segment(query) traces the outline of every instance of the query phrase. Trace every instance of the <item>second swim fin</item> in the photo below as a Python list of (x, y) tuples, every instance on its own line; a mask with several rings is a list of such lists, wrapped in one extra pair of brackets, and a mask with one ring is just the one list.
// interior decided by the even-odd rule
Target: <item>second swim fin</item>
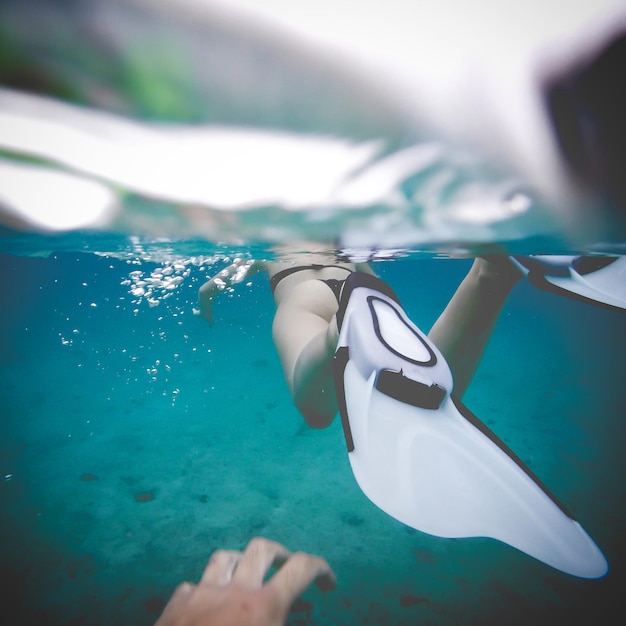
[(564, 296), (626, 313), (626, 256), (580, 256), (536, 255), (538, 256), (511, 257), (512, 261), (534, 286)]

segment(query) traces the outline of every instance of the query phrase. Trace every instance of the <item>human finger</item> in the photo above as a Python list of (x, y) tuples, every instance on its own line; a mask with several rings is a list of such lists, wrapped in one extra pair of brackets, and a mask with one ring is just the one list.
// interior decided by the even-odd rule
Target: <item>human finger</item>
[(176, 619), (187, 603), (196, 585), (187, 582), (183, 582), (176, 588), (158, 620), (155, 624), (155, 626), (171, 626), (176, 623)]
[(287, 608), (314, 582), (322, 591), (330, 591), (336, 587), (336, 577), (326, 560), (320, 557), (302, 552), (298, 552), (292, 555), (266, 585), (278, 599), (281, 606)]
[(261, 588), (266, 574), (272, 565), (278, 561), (283, 561), (289, 558), (292, 553), (279, 543), (258, 537), (251, 540), (247, 546), (241, 558), (233, 575), (233, 581), (248, 587), (255, 588)]
[(231, 582), (233, 575), (242, 556), (242, 552), (227, 550), (217, 550), (211, 557), (204, 571), (199, 585), (211, 585), (221, 587)]

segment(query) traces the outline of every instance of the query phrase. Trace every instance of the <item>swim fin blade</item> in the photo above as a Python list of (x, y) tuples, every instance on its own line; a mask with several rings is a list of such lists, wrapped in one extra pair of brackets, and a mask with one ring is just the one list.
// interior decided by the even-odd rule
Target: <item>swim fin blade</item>
[(606, 308), (626, 312), (626, 256), (563, 256), (539, 255), (524, 257), (511, 257), (512, 261), (534, 286), (553, 293)]
[(602, 553), (586, 532), (511, 450), (450, 394), (452, 378), (449, 368), (440, 352), (410, 320), (387, 285), (372, 276), (356, 273), (347, 280), (338, 314), (340, 333), (334, 364), (338, 401), (353, 473), (361, 489), (374, 504), (399, 521), (423, 532), (445, 538), (488, 537), (501, 541), (561, 571), (583, 578), (600, 578), (608, 572), (608, 565)]

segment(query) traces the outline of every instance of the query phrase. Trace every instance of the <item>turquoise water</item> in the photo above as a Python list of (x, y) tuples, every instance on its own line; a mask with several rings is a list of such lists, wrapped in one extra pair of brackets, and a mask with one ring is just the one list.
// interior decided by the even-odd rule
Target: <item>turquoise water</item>
[[(528, 464), (574, 514), (604, 552), (612, 570), (603, 580), (587, 581), (562, 574), (505, 545), (487, 539), (443, 540), (409, 529), (377, 509), (361, 492), (352, 476), (339, 421), (322, 431), (307, 428), (291, 402), (271, 339), (273, 304), (266, 276), (258, 276), (219, 299), (213, 329), (192, 313), (199, 285), (226, 263), (218, 254), (176, 267), (137, 255), (104, 256), (76, 251), (57, 242), (55, 251), (37, 256), (0, 255), (4, 281), (0, 333), (0, 463), (2, 603), (17, 615), (12, 624), (80, 625), (153, 624), (175, 586), (184, 579), (197, 580), (212, 550), (223, 547), (241, 550), (252, 536), (261, 535), (325, 556), (339, 577), (337, 589), (328, 595), (310, 589), (289, 616), (289, 624), (517, 624), (586, 623), (619, 608), (626, 573), (622, 535), (625, 525), (624, 453), (626, 402), (623, 385), (625, 324), (620, 314), (557, 297), (520, 282), (512, 293), (478, 372), (465, 398), (466, 404)], [(376, 271), (394, 287), (412, 319), (423, 329), (429, 328), (468, 269), (470, 262), (415, 255), (375, 264)], [(155, 295), (156, 307), (132, 292), (138, 279), (168, 265), (182, 277), (176, 288)]]
[[(240, 284), (220, 298), (213, 329), (193, 314), (198, 288), (236, 253), (265, 254), (250, 242), (277, 245), (305, 239), (397, 257), (374, 266), (396, 291), (412, 319), (427, 331), (468, 270), (471, 260), (436, 258), (437, 252), (479, 251), (500, 244), (517, 254), (624, 253), (624, 226), (618, 215), (601, 220), (602, 206), (575, 203), (551, 176), (551, 159), (538, 144), (530, 171), (516, 169), (513, 148), (524, 126), (499, 127), (517, 107), (515, 65), (503, 62), (504, 74), (490, 74), (491, 62), (512, 51), (525, 19), (503, 49), (497, 40), (510, 31), (509, 7), (503, 23), (476, 8), (473, 20), (462, 21), (472, 43), (491, 43), (483, 101), (463, 70), (469, 59), (447, 29), (448, 12), (440, 8), (444, 29), (413, 20), (424, 33), (444, 31), (437, 43), (460, 75), (460, 88), (451, 90), (451, 137), (436, 128), (437, 81), (420, 87), (419, 62), (397, 83), (384, 64), (358, 68), (332, 50), (300, 48), (300, 40), (216, 13), (197, 16), (161, 3), (3, 1), (0, 5), (0, 189), (0, 268), (3, 279), (0, 319), (0, 604), (15, 625), (152, 625), (178, 582), (198, 579), (211, 553), (218, 548), (240, 549), (259, 534), (326, 557), (339, 578), (335, 592), (307, 591), (289, 616), (289, 625), (413, 625), (598, 623), (620, 609), (626, 574), (622, 533), (625, 527), (625, 316), (541, 292), (523, 280), (515, 287), (464, 402), (532, 468), (588, 531), (609, 560), (609, 576), (593, 582), (562, 574), (505, 545), (486, 539), (444, 540), (409, 529), (376, 508), (359, 489), (352, 474), (339, 420), (321, 432), (307, 427), (292, 404), (271, 339), (274, 306), (265, 275)], [(224, 245), (160, 241), (145, 246), (137, 237), (108, 236), (107, 230), (152, 237), (195, 237)], [(503, 96), (501, 116), (490, 114), (489, 78)], [(463, 129), (479, 133), (485, 154), (464, 146)], [(368, 52), (385, 48), (382, 20), (367, 43)], [(430, 49), (414, 56), (430, 69), (445, 59)], [(9, 229), (69, 231), (57, 236), (19, 235)], [(556, 21), (559, 33), (575, 12), (570, 6)], [(545, 30), (550, 15), (526, 20)], [(554, 198), (538, 192), (540, 182), (557, 191)], [(410, 42), (423, 40), (407, 28)]]

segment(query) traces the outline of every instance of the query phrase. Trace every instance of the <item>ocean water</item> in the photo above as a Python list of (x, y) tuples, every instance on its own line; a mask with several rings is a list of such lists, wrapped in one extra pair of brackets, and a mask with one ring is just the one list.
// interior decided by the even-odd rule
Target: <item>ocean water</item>
[[(333, 4), (329, 28), (284, 5), (282, 27), (207, 2), (82, 1), (6, 0), (0, 3), (0, 558), (2, 609), (14, 625), (151, 626), (181, 580), (197, 581), (214, 549), (240, 549), (259, 534), (328, 559), (339, 581), (333, 593), (306, 590), (289, 615), (289, 626), (595, 624), (620, 610), (626, 571), (623, 536), (626, 512), (624, 315), (540, 291), (523, 280), (513, 290), (464, 401), (538, 475), (595, 540), (610, 564), (608, 576), (585, 581), (559, 572), (503, 544), (484, 538), (445, 540), (412, 530), (380, 511), (362, 493), (352, 475), (340, 422), (320, 431), (308, 428), (291, 402), (270, 335), (274, 306), (266, 275), (243, 281), (220, 296), (212, 328), (193, 314), (199, 286), (236, 256), (262, 257), (277, 246), (337, 248), (351, 258), (371, 258), (376, 272), (394, 288), (414, 322), (427, 332), (470, 267), (470, 255), (499, 250), (508, 254), (624, 253), (626, 226), (612, 203), (582, 195), (563, 170), (548, 136), (530, 119), (540, 115), (537, 87), (528, 82), (545, 68), (527, 65), (550, 30), (557, 39), (578, 21), (587, 36), (606, 1), (572, 7), (520, 1), (513, 34), (510, 3), (502, 10), (487, 2), (438, 4), (437, 12), (404, 1), (374, 5), (368, 22), (349, 0)], [(306, 32), (284, 29), (295, 15)]]
[[(212, 329), (193, 313), (199, 286), (228, 262), (228, 251), (214, 245), (187, 247), (182, 243), (115, 249), (86, 234), (82, 251), (68, 238), (39, 239), (36, 247), (20, 234), (3, 238), (0, 342), (0, 560), (2, 605), (14, 624), (78, 625), (153, 624), (178, 582), (198, 579), (212, 551), (219, 548), (242, 549), (251, 537), (261, 535), (326, 557), (338, 576), (338, 587), (328, 595), (310, 588), (290, 613), (289, 625), (397, 624), (404, 625), (596, 623), (619, 608), (626, 575), (624, 557), (626, 396), (623, 388), (625, 328), (623, 315), (542, 292), (523, 280), (512, 292), (464, 402), (535, 471), (578, 519), (606, 555), (611, 571), (601, 580), (582, 580), (556, 571), (514, 549), (490, 539), (444, 540), (407, 528), (375, 507), (361, 492), (352, 476), (339, 419), (326, 430), (308, 429), (291, 402), (270, 336), (274, 307), (266, 275), (259, 275), (219, 297)], [(395, 289), (413, 321), (427, 331), (467, 271), (471, 261), (415, 254), (374, 263), (375, 270)], [(151, 295), (138, 291), (144, 280), (155, 286)]]

